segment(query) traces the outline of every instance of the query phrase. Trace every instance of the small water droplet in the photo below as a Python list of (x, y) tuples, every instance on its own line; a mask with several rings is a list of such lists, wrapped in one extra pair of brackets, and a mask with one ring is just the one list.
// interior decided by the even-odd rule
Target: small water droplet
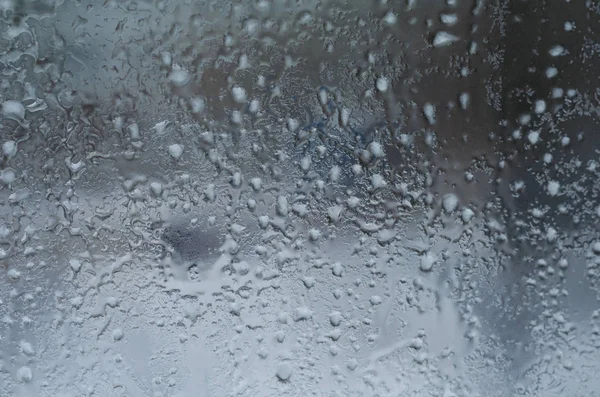
[(4, 102), (2, 107), (3, 115), (8, 118), (14, 119), (18, 121), (23, 120), (25, 116), (25, 109), (22, 103), (17, 101), (9, 100)]
[(430, 252), (427, 252), (426, 254), (421, 257), (420, 268), (422, 271), (427, 272), (431, 271), (434, 265), (437, 261), (437, 259), (436, 255)]
[(177, 160), (182, 156), (183, 152), (184, 149), (182, 145), (178, 144), (173, 144), (168, 147), (169, 156), (170, 155), (173, 159)]
[(276, 376), (280, 381), (285, 382), (289, 381), (290, 378), (292, 374), (292, 367), (287, 363), (282, 363), (278, 365), (276, 372)]
[(22, 366), (24, 367), (19, 368), (17, 372), (17, 378), (20, 382), (25, 383), (30, 383), (33, 379), (33, 373), (30, 367), (26, 366)]
[(123, 331), (119, 328), (115, 328), (112, 333), (112, 337), (114, 341), (119, 341), (123, 339), (124, 335)]
[(445, 195), (442, 201), (442, 205), (445, 212), (450, 213), (455, 211), (458, 205), (458, 197), (454, 194), (449, 194)]
[(443, 47), (448, 46), (459, 40), (460, 39), (456, 36), (447, 32), (443, 31), (441, 31), (436, 34), (433, 40), (433, 46), (436, 47)]
[(376, 88), (381, 92), (387, 92), (389, 88), (389, 80), (385, 77), (379, 77), (376, 82)]

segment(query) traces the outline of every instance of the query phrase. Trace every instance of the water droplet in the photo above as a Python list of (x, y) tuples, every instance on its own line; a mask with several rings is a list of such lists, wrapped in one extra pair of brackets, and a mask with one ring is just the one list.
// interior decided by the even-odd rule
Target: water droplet
[(453, 26), (458, 22), (458, 18), (456, 14), (441, 14), (440, 17), (440, 21), (444, 24), (448, 26)]
[(235, 101), (239, 103), (243, 103), (245, 102), (247, 97), (246, 94), (246, 90), (242, 87), (238, 86), (234, 86), (232, 89), (232, 95)]
[(277, 199), (277, 211), (278, 215), (283, 216), (287, 216), (289, 211), (287, 198), (284, 196), (278, 196)]
[(261, 178), (255, 177), (254, 177), (250, 180), (250, 184), (255, 191), (259, 191), (260, 190), (262, 185), (262, 181)]
[(330, 313), (329, 318), (330, 322), (332, 326), (337, 327), (341, 324), (343, 318), (341, 313), (337, 311)]
[(112, 333), (112, 337), (114, 341), (119, 341), (123, 339), (124, 335), (123, 331), (119, 328), (115, 328)]
[(461, 215), (463, 222), (468, 223), (472, 219), (474, 215), (474, 211), (469, 208), (464, 208)]
[(550, 181), (547, 186), (547, 190), (549, 195), (551, 196), (555, 196), (558, 194), (560, 187), (560, 183), (557, 181)]
[(31, 356), (35, 355), (35, 351), (32, 345), (28, 342), (24, 340), (22, 340), (21, 342), (20, 340), (19, 346), (22, 352), (26, 355)]
[(309, 308), (305, 306), (297, 307), (294, 311), (294, 321), (297, 322), (307, 320), (311, 318), (312, 318), (313, 313), (312, 312)]
[(336, 165), (331, 168), (329, 176), (330, 180), (335, 183), (339, 181), (341, 170), (339, 166)]
[(4, 142), (2, 146), (3, 155), (10, 158), (15, 156), (17, 152), (17, 145), (15, 141), (10, 140), (5, 142)]
[(292, 374), (292, 368), (289, 364), (284, 362), (279, 364), (276, 371), (276, 377), (281, 381), (285, 382), (289, 381), (290, 378)]
[(33, 379), (33, 373), (30, 367), (26, 366), (22, 366), (24, 367), (19, 368), (16, 375), (18, 380), (23, 383), (30, 383)]
[(350, 111), (346, 108), (342, 108), (341, 113), (340, 111), (339, 122), (341, 127), (345, 127), (348, 126), (349, 119), (350, 115)]
[(191, 76), (189, 72), (183, 68), (178, 65), (174, 65), (171, 73), (169, 77), (170, 81), (177, 87), (182, 87), (186, 85), (190, 80)]
[(309, 239), (312, 241), (318, 241), (321, 236), (321, 232), (318, 230), (313, 228), (309, 230)]
[(383, 19), (388, 25), (392, 25), (396, 23), (397, 22), (397, 18), (396, 14), (391, 11), (387, 12), (389, 13), (386, 13)]
[(5, 170), (0, 171), (0, 180), (3, 184), (8, 185), (9, 185), (15, 182), (16, 178), (16, 173), (14, 169), (10, 168), (3, 169)]
[(358, 207), (360, 203), (360, 199), (354, 196), (351, 197), (347, 199), (347, 203), (348, 207), (353, 208), (353, 209)]
[(389, 82), (387, 78), (385, 77), (379, 77), (376, 82), (376, 88), (381, 92), (387, 92), (389, 88)]
[(332, 274), (338, 277), (341, 277), (343, 273), (343, 267), (341, 263), (337, 262), (335, 262), (332, 266)]
[(530, 131), (527, 136), (528, 139), (531, 144), (534, 145), (538, 143), (540, 135), (540, 132), (538, 131)]
[(567, 52), (565, 48), (560, 45), (556, 45), (552, 47), (551, 47), (549, 51), (550, 56), (554, 57), (563, 56), (567, 54)]
[(12, 268), (7, 272), (7, 276), (13, 281), (16, 281), (20, 279), (21, 277), (21, 272), (14, 268)]
[(163, 190), (163, 186), (161, 183), (157, 182), (152, 182), (150, 185), (150, 189), (153, 194), (158, 197), (162, 194)]
[(537, 100), (535, 101), (534, 110), (536, 114), (541, 114), (545, 112), (546, 110), (546, 102), (543, 100)]
[(378, 174), (373, 174), (371, 177), (371, 183), (374, 189), (378, 189), (386, 186), (387, 184), (385, 180), (382, 175)]
[(78, 272), (81, 268), (82, 266), (81, 261), (80, 261), (77, 259), (70, 259), (69, 261), (69, 265), (73, 271), (74, 272)]
[(443, 197), (442, 204), (444, 211), (448, 213), (451, 213), (455, 211), (458, 205), (458, 198), (456, 195), (452, 194), (448, 194)]
[(564, 24), (564, 30), (568, 32), (572, 31), (575, 27), (575, 25), (574, 23), (570, 21), (566, 21)]
[(434, 265), (437, 261), (437, 256), (430, 252), (427, 252), (426, 254), (421, 257), (420, 268), (422, 271), (427, 272), (431, 271)]
[(25, 116), (25, 109), (22, 103), (17, 101), (12, 100), (8, 100), (4, 102), (2, 107), (3, 115), (8, 118), (14, 119), (18, 121), (23, 120)]
[(468, 108), (470, 101), (470, 97), (469, 93), (464, 92), (459, 95), (459, 101), (463, 110), (465, 110)]
[(433, 46), (436, 47), (443, 47), (448, 46), (459, 40), (460, 39), (456, 36), (447, 32), (443, 31), (441, 31), (436, 34), (433, 40)]
[(557, 68), (553, 67), (548, 67), (546, 70), (546, 77), (550, 79), (555, 77), (558, 75), (558, 71)]
[(328, 208), (328, 215), (331, 221), (335, 223), (339, 221), (343, 208), (342, 206), (333, 206)]
[(240, 172), (236, 172), (232, 175), (231, 180), (231, 184), (232, 186), (237, 188), (241, 186), (242, 182), (242, 177)]
[(205, 102), (203, 98), (197, 97), (195, 97), (190, 99), (190, 103), (191, 111), (194, 113), (201, 113), (204, 111), (205, 107)]
[(169, 156), (170, 155), (173, 159), (178, 160), (182, 156), (183, 152), (184, 149), (182, 145), (178, 144), (173, 144), (168, 147)]
[(436, 123), (436, 112), (435, 108), (431, 103), (427, 102), (423, 105), (423, 112), (428, 122), (432, 125)]

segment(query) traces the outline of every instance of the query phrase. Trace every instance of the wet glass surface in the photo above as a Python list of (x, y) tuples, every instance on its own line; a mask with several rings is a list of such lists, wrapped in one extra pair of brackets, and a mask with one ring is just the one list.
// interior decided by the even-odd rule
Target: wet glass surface
[(594, 396), (600, 389), (600, 308), (598, 304), (600, 268), (600, 167), (600, 4), (582, 0), (230, 1), (124, 1), (0, 0), (0, 396), (204, 397), (213, 396)]

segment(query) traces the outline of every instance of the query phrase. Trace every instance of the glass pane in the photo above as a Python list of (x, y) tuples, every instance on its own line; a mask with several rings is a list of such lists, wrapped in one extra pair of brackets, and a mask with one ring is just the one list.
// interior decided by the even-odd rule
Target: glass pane
[(600, 122), (600, 6), (595, 1), (541, 0), (382, 0), (122, 1), (0, 0), (0, 396), (165, 396), (591, 396), (599, 390), (600, 326), (599, 316), (600, 236), (599, 132)]

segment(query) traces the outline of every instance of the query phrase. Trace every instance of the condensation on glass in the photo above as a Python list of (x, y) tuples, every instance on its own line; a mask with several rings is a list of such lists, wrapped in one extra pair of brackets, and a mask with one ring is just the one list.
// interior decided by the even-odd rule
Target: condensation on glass
[(593, 396), (599, 391), (600, 174), (600, 4), (590, 0), (176, 1), (0, 0), (0, 396), (40, 397), (355, 396)]

